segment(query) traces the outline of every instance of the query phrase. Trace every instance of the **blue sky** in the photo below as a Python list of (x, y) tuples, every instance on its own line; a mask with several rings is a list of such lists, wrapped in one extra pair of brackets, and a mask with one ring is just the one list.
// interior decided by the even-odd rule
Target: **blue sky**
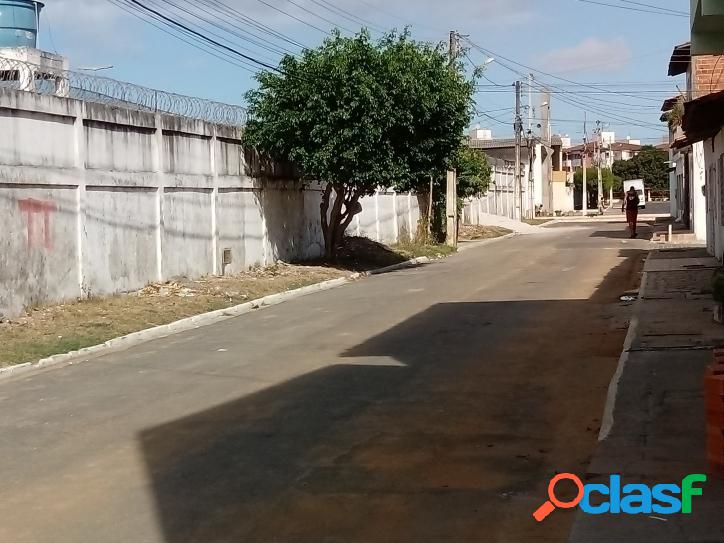
[[(589, 83), (598, 88), (582, 87), (536, 72), (536, 83), (554, 85), (551, 107), (553, 131), (581, 140), (585, 109), (589, 135), (598, 119), (620, 139), (630, 136), (651, 143), (667, 135), (658, 121), (661, 101), (685, 86), (682, 79), (665, 76), (673, 45), (689, 40), (688, 19), (620, 9), (570, 0), (326, 0), (218, 0), (308, 47), (320, 43), (325, 34), (308, 25), (328, 30), (331, 21), (355, 31), (359, 26), (323, 6), (331, 4), (370, 21), (383, 30), (410, 24), (417, 39), (446, 42), (449, 30), (457, 30), (497, 59), (488, 65), (478, 98), (478, 122), (499, 137), (511, 135), (514, 97), (511, 83), (520, 76), (510, 69), (529, 72), (510, 60), (574, 82)], [(243, 105), (242, 93), (254, 84), (251, 73), (204, 53), (128, 14), (108, 0), (46, 0), (46, 9), (42, 16), (40, 47), (69, 56), (73, 67), (112, 65), (103, 75), (169, 91)], [(666, 9), (688, 11), (689, 0), (640, 0)], [(280, 55), (243, 42), (246, 53), (275, 64)], [(480, 64), (487, 56), (477, 49), (469, 49), (470, 62)], [(600, 0), (606, 3), (632, 6), (620, 0)], [(305, 24), (264, 4), (270, 5), (310, 24)], [(534, 93), (534, 107), (544, 100)], [(148, 0), (148, 4), (164, 5), (163, 0)], [(182, 0), (171, 0), (175, 4), (189, 6)], [(286, 45), (277, 39), (276, 46)]]

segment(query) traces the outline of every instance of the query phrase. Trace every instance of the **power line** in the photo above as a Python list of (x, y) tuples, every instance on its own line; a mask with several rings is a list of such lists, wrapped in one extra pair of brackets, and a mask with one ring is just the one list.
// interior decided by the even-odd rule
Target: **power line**
[(329, 32), (316, 26), (313, 24), (283, 10), (264, 0), (256, 0), (260, 3), (272, 9), (305, 25), (322, 33), (322, 34), (329, 35)]
[[(560, 100), (585, 111), (591, 111), (615, 120), (635, 126), (663, 131), (658, 124), (650, 123), (644, 123), (636, 119), (626, 117), (612, 114), (607, 111), (602, 110), (576, 99), (563, 96), (559, 96)], [(551, 75), (521, 64), (511, 60), (490, 50), (486, 50), (468, 40), (471, 45), (481, 51), (485, 54), (496, 58), (499, 64), (517, 75), (525, 77), (525, 74), (509, 66), (505, 62), (501, 62), (499, 59), (517, 64), (529, 69), (547, 75)], [(570, 83), (576, 84), (576, 82), (563, 79)], [(599, 101), (604, 99), (595, 99)], [(553, 85), (548, 86), (555, 88)]]
[[(173, 7), (180, 11), (198, 19), (213, 27), (217, 28), (244, 41), (246, 41), (264, 50), (278, 55), (293, 54), (292, 51), (279, 48), (268, 42), (248, 37), (243, 33), (248, 32), (233, 26), (226, 26), (213, 19), (209, 19), (198, 14), (182, 6), (177, 4), (171, 0), (160, 0), (160, 1)], [(212, 32), (206, 31), (210, 34), (221, 39), (225, 39), (224, 37)], [(213, 17), (213, 15), (202, 8), (196, 8), (201, 9), (202, 13)], [(182, 20), (190, 24), (195, 24), (181, 16), (180, 17)], [(218, 16), (216, 19), (221, 20)], [(253, 33), (251, 35), (256, 37)]]
[(192, 34), (202, 40), (242, 58), (243, 59), (266, 69), (281, 73), (278, 68), (241, 52), (236, 49), (221, 43), (171, 18), (144, 4), (138, 0), (124, 0), (131, 3), (163, 20), (171, 25), (181, 29), (188, 33)]
[[(485, 49), (471, 41), (469, 38), (465, 38), (470, 45), (487, 55), (495, 58), (500, 65), (505, 66), (500, 59), (522, 67), (527, 70), (539, 73), (545, 76), (568, 83), (579, 86), (601, 91), (605, 93), (622, 96), (627, 96), (643, 100), (660, 101), (656, 99), (644, 97), (639, 97), (621, 92), (613, 91), (587, 84), (578, 82), (548, 73), (505, 57), (491, 50)], [(507, 68), (520, 75), (525, 76), (522, 72), (509, 67)]]
[(689, 14), (671, 13), (664, 11), (658, 11), (632, 7), (628, 6), (622, 6), (600, 2), (592, 0), (577, 0), (580, 2), (610, 7), (626, 10), (639, 12), (656, 14), (661, 15), (665, 15), (677, 17), (689, 17)]
[[(132, 16), (150, 25), (164, 33), (212, 56), (216, 58), (252, 73), (255, 73), (259, 70), (250, 68), (251, 64), (248, 64), (243, 61), (237, 60), (226, 54), (217, 52), (205, 45), (201, 45), (197, 39), (193, 37), (191, 41), (153, 22), (158, 19), (152, 16), (150, 21), (147, 15), (145, 18), (140, 12), (125, 4), (124, 0), (107, 0), (111, 3)], [(167, 25), (164, 21), (159, 21), (163, 24)]]
[(379, 33), (384, 34), (385, 30), (368, 20), (358, 16), (351, 12), (328, 2), (325, 0), (308, 0), (311, 2), (347, 20), (356, 24), (360, 24), (364, 27), (367, 27)]
[(307, 46), (296, 40), (251, 17), (242, 13), (233, 7), (220, 0), (199, 0), (199, 2), (217, 11), (221, 11), (226, 16), (244, 24), (247, 24), (260, 31), (265, 32), (288, 44), (301, 49), (307, 48)]
[(650, 4), (642, 3), (637, 1), (629, 0), (619, 0), (619, 2), (652, 8), (662, 11), (665, 11), (685, 16), (689, 17), (689, 13), (684, 11), (671, 9)]
[(351, 34), (355, 34), (355, 31), (351, 30), (350, 29), (338, 24), (333, 21), (322, 16), (310, 10), (298, 3), (294, 0), (285, 0), (289, 3), (308, 14), (332, 25), (333, 28), (337, 27)]

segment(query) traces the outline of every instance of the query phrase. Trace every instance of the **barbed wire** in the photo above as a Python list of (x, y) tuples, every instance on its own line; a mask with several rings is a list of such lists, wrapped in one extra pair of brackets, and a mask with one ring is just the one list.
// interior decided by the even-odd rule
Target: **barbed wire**
[(105, 77), (51, 67), (40, 66), (24, 61), (0, 57), (0, 89), (9, 89), (70, 98), (95, 103), (144, 111), (155, 112), (201, 120), (215, 124), (243, 127), (247, 120), (247, 111), (243, 107), (154, 89)]

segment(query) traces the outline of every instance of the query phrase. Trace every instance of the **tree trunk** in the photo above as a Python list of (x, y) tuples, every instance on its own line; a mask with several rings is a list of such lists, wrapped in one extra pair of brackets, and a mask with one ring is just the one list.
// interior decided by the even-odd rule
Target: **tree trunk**
[[(362, 210), (359, 203), (362, 193), (358, 191), (345, 191), (344, 186), (330, 183), (325, 188), (320, 206), (321, 220), (325, 246), (325, 260), (336, 263), (338, 255), (338, 249), (342, 246), (345, 232), (356, 215)], [(334, 193), (334, 200), (330, 206), (330, 200)]]
[(429, 193), (420, 191), (416, 195), (417, 197), (418, 207), (420, 211), (420, 217), (417, 225), (416, 238), (416, 243), (426, 243), (431, 237), (431, 231), (432, 217), (430, 212), (432, 200)]
[(330, 252), (331, 244), (328, 243), (330, 236), (329, 205), (333, 187), (331, 183), (328, 182), (323, 193), (320, 205), (320, 216), (325, 248), (325, 259), (330, 260), (331, 253)]

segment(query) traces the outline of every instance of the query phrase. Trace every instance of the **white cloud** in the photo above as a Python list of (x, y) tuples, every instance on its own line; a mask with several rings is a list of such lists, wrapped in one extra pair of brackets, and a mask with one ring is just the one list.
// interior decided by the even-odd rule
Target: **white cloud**
[(574, 46), (553, 50), (543, 55), (538, 59), (538, 63), (543, 69), (553, 72), (564, 72), (568, 73), (585, 70), (593, 67), (602, 72), (615, 72), (626, 66), (630, 60), (632, 55), (628, 44), (625, 39), (619, 37), (608, 40), (596, 38), (588, 38)]

